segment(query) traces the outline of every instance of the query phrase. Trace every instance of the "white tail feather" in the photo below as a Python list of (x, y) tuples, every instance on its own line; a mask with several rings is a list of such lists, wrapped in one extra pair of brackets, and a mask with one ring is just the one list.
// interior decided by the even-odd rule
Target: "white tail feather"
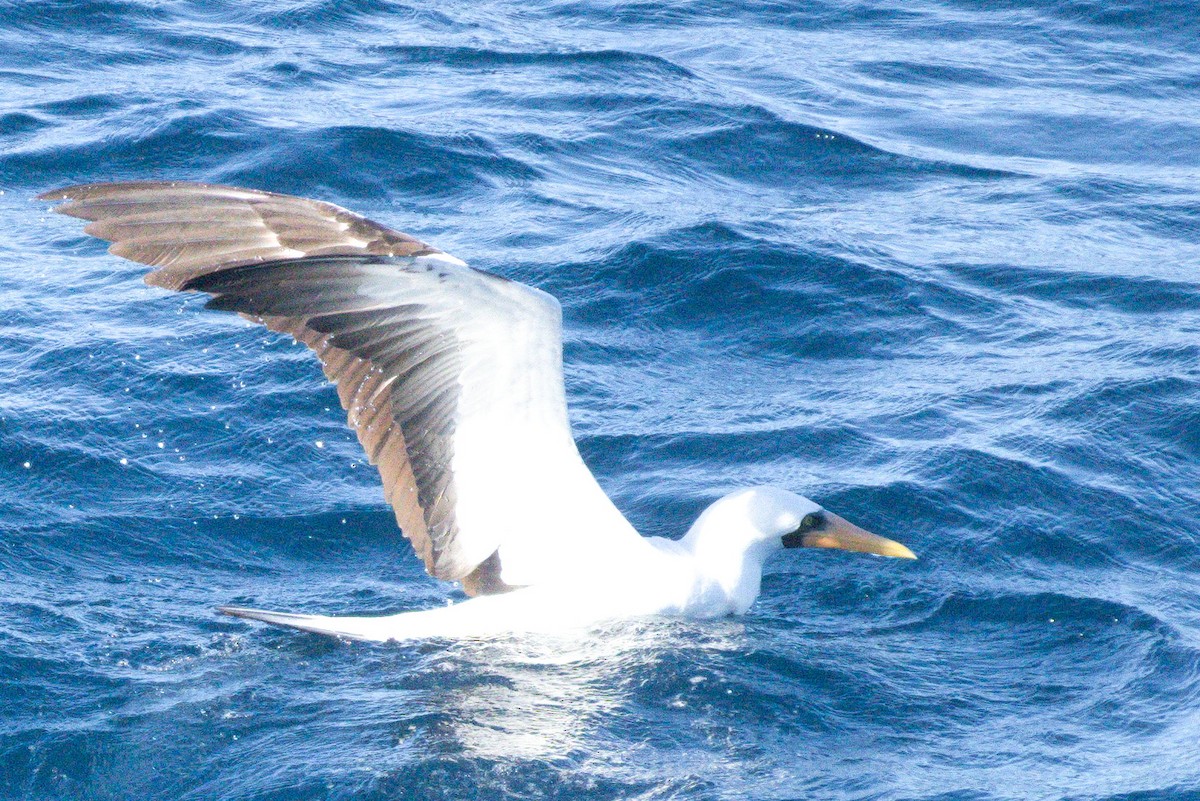
[[(298, 630), (355, 640), (384, 641), (391, 639), (405, 639), (429, 635), (412, 634), (406, 637), (396, 632), (395, 619), (403, 616), (373, 617), (341, 617), (298, 614), (248, 608), (223, 606), (216, 608), (220, 613), (232, 616)], [(392, 631), (381, 637), (381, 625), (382, 621), (392, 621)]]
[(228, 606), (218, 607), (218, 611), (227, 615), (305, 631), (356, 640), (383, 642), (443, 637), (448, 638), (484, 637), (516, 632), (555, 631), (588, 625), (614, 616), (610, 603), (595, 604), (595, 597), (580, 598), (543, 588), (527, 588), (502, 595), (482, 596), (448, 606), (387, 616), (369, 617), (306, 615)]

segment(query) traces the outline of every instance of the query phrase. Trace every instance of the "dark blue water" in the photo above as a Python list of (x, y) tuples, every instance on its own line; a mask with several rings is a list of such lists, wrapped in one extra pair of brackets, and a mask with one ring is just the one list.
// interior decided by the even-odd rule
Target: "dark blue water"
[[(1200, 798), (1200, 21), (1191, 2), (1116, 2), (523, 2), (0, 0), (0, 797), (7, 799), (1106, 799), (1172, 801)], [(141, 284), (141, 272), (30, 198), (60, 184), (139, 177), (217, 181), (322, 197), (412, 233), (480, 267), (545, 288), (564, 301), (568, 389), (581, 448), (602, 484), (643, 533), (678, 536), (710, 499), (745, 483), (782, 484), (920, 552), (919, 563), (791, 551), (771, 566), (760, 601), (744, 619), (703, 624), (652, 620), (575, 639), (367, 646), (257, 627), (213, 615), (219, 602), (336, 613), (428, 608), (456, 595), (422, 574), (313, 359), (290, 341)]]

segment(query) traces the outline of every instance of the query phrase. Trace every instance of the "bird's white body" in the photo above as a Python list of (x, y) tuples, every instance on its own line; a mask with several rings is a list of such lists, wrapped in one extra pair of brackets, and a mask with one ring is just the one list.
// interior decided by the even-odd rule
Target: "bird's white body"
[(643, 538), (607, 553), (598, 561), (589, 553), (558, 567), (561, 579), (496, 595), (482, 596), (444, 607), (377, 617), (356, 617), (301, 615), (226, 608), (239, 616), (349, 639), (381, 641), (444, 637), (459, 638), (523, 632), (554, 632), (613, 620), (654, 615), (711, 618), (744, 613), (759, 595), (764, 562), (783, 547), (782, 535), (797, 528), (805, 515), (822, 510), (819, 504), (779, 488), (761, 487), (736, 491), (708, 507), (682, 539)]

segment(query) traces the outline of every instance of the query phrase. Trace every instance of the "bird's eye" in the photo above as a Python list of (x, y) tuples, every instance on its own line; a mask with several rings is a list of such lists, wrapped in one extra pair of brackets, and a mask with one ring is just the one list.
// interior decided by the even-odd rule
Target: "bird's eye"
[(801, 521), (799, 527), (801, 531), (808, 531), (816, 529), (820, 527), (824, 521), (823, 514), (814, 512), (806, 515)]

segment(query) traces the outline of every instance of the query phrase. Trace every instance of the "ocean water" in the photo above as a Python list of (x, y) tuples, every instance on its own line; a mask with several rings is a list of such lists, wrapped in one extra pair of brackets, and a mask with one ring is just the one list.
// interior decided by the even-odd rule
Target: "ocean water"
[[(1200, 22), (1193, 3), (1144, 0), (567, 2), (0, 0), (0, 799), (1036, 799), (1177, 801), (1200, 798)], [(792, 550), (771, 564), (759, 601), (745, 618), (699, 623), (652, 619), (564, 637), (365, 646), (246, 624), (213, 614), (221, 602), (327, 613), (388, 612), (440, 605), (458, 594), (423, 575), (312, 357), (288, 340), (141, 283), (142, 268), (116, 258), (32, 197), (66, 183), (140, 178), (219, 181), (328, 199), (431, 242), (481, 268), (552, 291), (564, 304), (568, 392), (577, 439), (600, 482), (643, 533), (678, 537), (711, 499), (745, 484), (783, 484), (920, 553), (917, 563)]]

